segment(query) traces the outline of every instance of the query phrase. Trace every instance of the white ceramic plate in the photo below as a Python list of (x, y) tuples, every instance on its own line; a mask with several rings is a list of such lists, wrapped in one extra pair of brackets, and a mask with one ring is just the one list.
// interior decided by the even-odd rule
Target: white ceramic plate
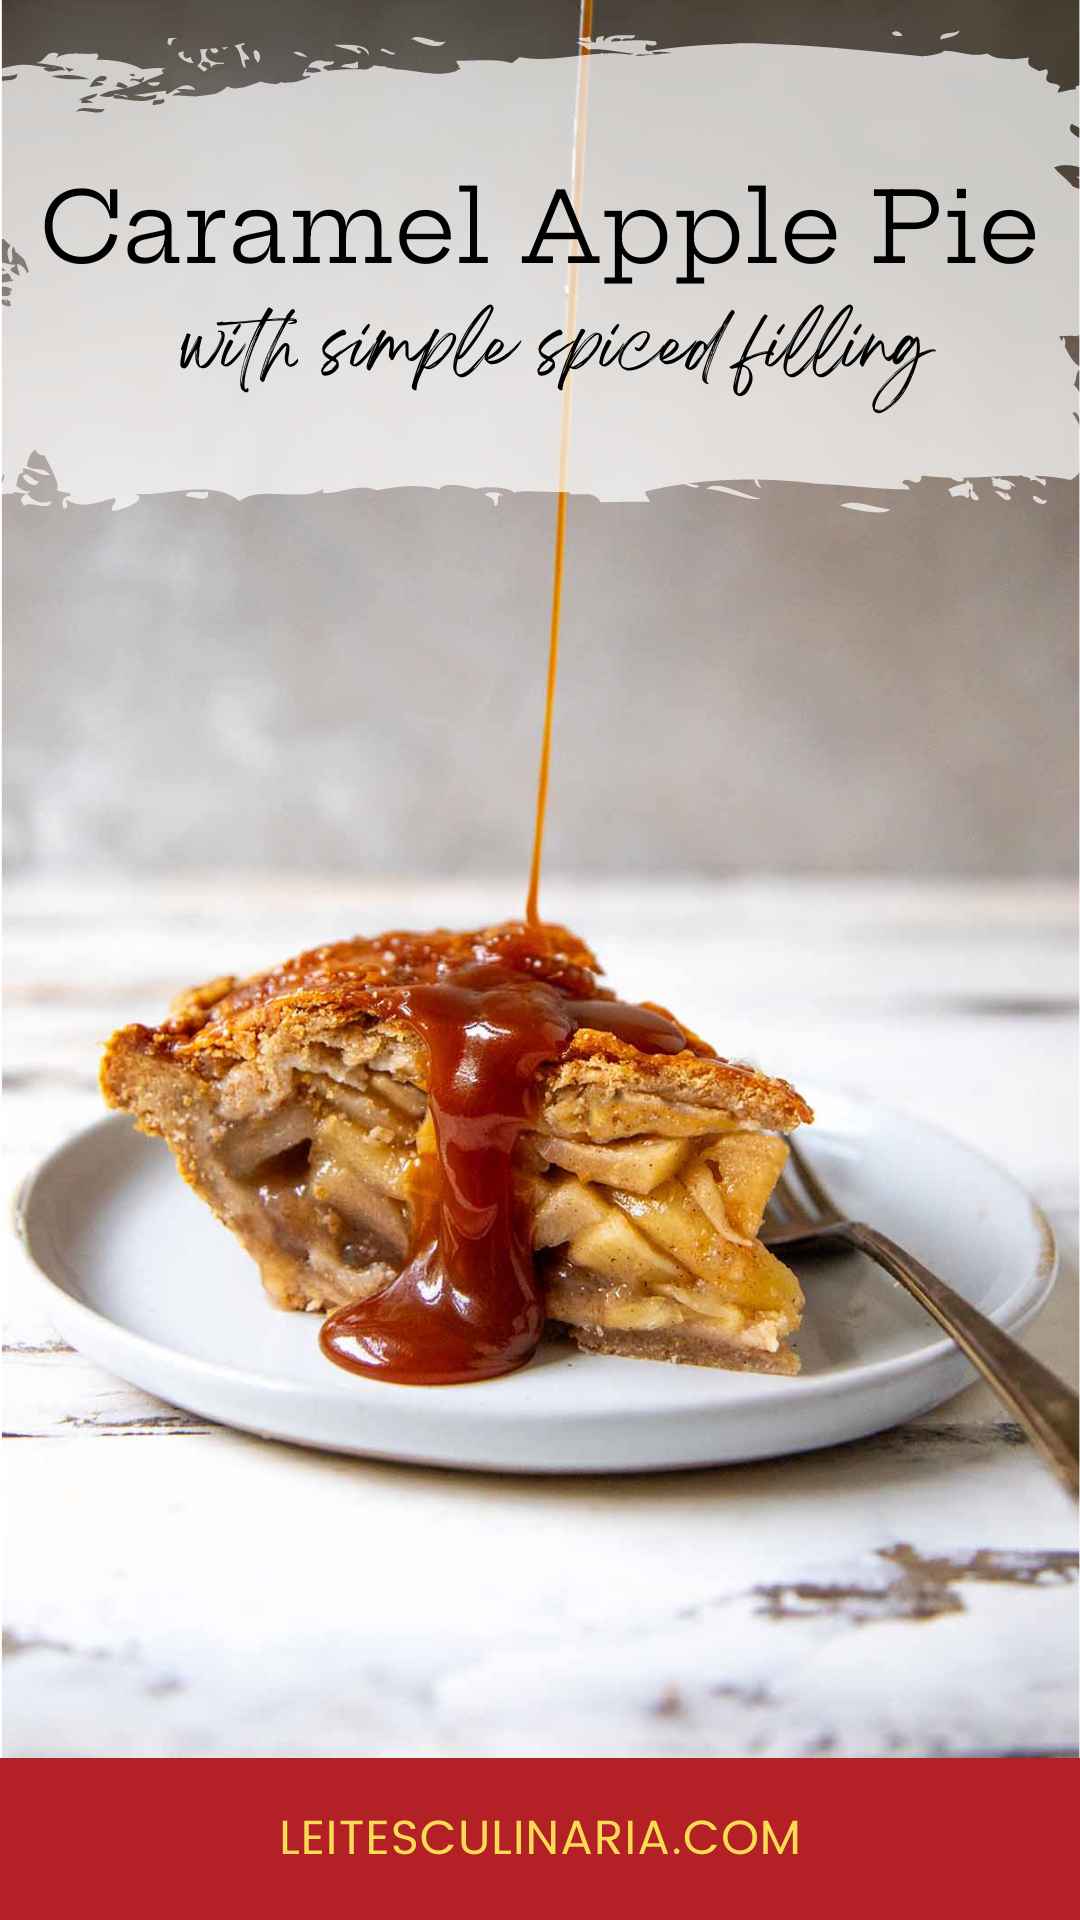
[[(168, 1402), (243, 1430), (324, 1449), (441, 1465), (514, 1472), (628, 1472), (742, 1461), (827, 1446), (896, 1425), (939, 1405), (973, 1377), (967, 1363), (899, 1286), (858, 1254), (816, 1255), (797, 1261), (807, 1297), (798, 1379), (783, 1379), (582, 1354), (569, 1343), (546, 1343), (529, 1367), (502, 1380), (455, 1388), (410, 1388), (365, 1381), (334, 1368), (317, 1351), (317, 1317), (273, 1311), (246, 1256), (176, 1175), (169, 1153), (116, 1116), (90, 1127), (52, 1155), (26, 1185), (19, 1209), (21, 1232), (48, 1291), (51, 1315), (61, 1333), (91, 1359)], [(848, 1212), (882, 1227), (1005, 1328), (1023, 1326), (1049, 1294), (1056, 1266), (1052, 1236), (1041, 1214), (1010, 1176), (951, 1137), (867, 1101), (810, 1087), (818, 1119), (807, 1147), (828, 1185)]]

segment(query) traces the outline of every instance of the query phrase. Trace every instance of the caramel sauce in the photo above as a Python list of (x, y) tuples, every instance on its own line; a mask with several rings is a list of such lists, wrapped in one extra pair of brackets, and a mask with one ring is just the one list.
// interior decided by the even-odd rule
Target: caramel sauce
[[(563, 385), (560, 414), (559, 460), (545, 702), (536, 798), (534, 832), (525, 917), (530, 927), (540, 927), (539, 892), (549, 782), (555, 694), (557, 680), (569, 485), (569, 455), (571, 431), (573, 374)], [(589, 57), (594, 0), (581, 0), (574, 125), (571, 199), (575, 214), (580, 213), (583, 187), (587, 113)], [(575, 330), (577, 306), (577, 265), (571, 262), (567, 269), (565, 337), (570, 340)]]
[(370, 1299), (349, 1303), (326, 1320), (319, 1341), (328, 1357), (350, 1370), (402, 1384), (447, 1385), (490, 1378), (522, 1366), (539, 1343), (544, 1319), (543, 1295), (534, 1269), (530, 1217), (516, 1190), (513, 1156), (520, 1135), (536, 1116), (539, 1070), (561, 1058), (575, 1032), (584, 1028), (610, 1033), (644, 1053), (679, 1053), (688, 1042), (674, 1022), (650, 1008), (620, 1002), (603, 993), (590, 970), (553, 958), (544, 930), (522, 926), (509, 929), (497, 952), (480, 947), (472, 963), (456, 967), (435, 980), (384, 988), (379, 995), (384, 1013), (405, 1021), (425, 1042), (428, 1058), (428, 1113), (433, 1139), (419, 1157), (412, 1192), (413, 1228), (409, 1262), (400, 1275)]
[[(520, 1134), (533, 1122), (538, 1102), (537, 1075), (562, 1057), (574, 1034), (583, 1027), (610, 1033), (644, 1053), (679, 1053), (688, 1041), (672, 1020), (654, 1010), (617, 1001), (598, 986), (590, 969), (558, 959), (539, 912), (539, 887), (549, 781), (565, 558), (572, 378), (562, 392), (548, 661), (532, 855), (524, 925), (507, 928), (496, 952), (484, 947), (439, 977), (382, 990), (383, 1011), (408, 1023), (425, 1043), (428, 1057), (428, 1111), (412, 1191), (412, 1235), (408, 1263), (398, 1277), (371, 1298), (346, 1304), (325, 1321), (319, 1341), (326, 1356), (350, 1371), (400, 1384), (451, 1385), (493, 1378), (524, 1365), (538, 1346), (545, 1318), (543, 1291), (535, 1271), (529, 1214), (517, 1191), (513, 1159)], [(593, 0), (582, 0), (575, 109), (572, 201), (579, 209), (583, 182), (589, 44)], [(576, 318), (577, 269), (570, 263), (567, 282), (567, 337)]]

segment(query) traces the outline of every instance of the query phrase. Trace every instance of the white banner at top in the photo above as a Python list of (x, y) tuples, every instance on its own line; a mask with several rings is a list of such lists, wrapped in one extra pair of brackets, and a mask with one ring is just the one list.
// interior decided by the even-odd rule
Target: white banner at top
[[(1075, 471), (1074, 374), (1061, 340), (1075, 329), (1074, 192), (1057, 168), (1069, 161), (1076, 102), (1023, 62), (945, 53), (926, 58), (805, 47), (719, 46), (632, 57), (592, 55), (582, 231), (591, 258), (578, 268), (577, 347), (564, 337), (568, 212), (556, 192), (569, 187), (576, 61), (475, 62), (439, 75), (387, 69), (318, 73), (297, 84), (132, 99), (114, 96), (108, 69), (80, 55), (17, 71), (5, 90), (8, 156), (5, 237), (20, 259), (7, 326), (6, 486), (37, 449), (72, 500), (130, 499), (153, 491), (296, 492), (423, 485), (547, 491), (556, 485), (560, 374), (575, 353), (571, 487), (607, 499), (635, 499), (672, 484), (749, 478), (894, 487), (927, 475), (1070, 475)], [(106, 76), (92, 111), (65, 75)]]

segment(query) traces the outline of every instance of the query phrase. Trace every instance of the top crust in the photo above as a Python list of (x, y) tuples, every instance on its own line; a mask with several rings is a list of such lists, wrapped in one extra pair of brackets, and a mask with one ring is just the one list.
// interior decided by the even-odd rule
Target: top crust
[[(276, 1066), (320, 1047), (333, 1049), (346, 1066), (374, 1060), (422, 1088), (427, 1086), (424, 1045), (396, 1013), (389, 989), (431, 979), (514, 947), (519, 965), (523, 926), (511, 921), (474, 932), (388, 933), (369, 940), (357, 938), (310, 950), (272, 971), (240, 981), (229, 975), (182, 993), (160, 1027), (128, 1026), (109, 1041), (102, 1066), (102, 1088), (111, 1105), (139, 1105), (133, 1089), (157, 1063), (210, 1082), (221, 1080), (244, 1061), (274, 1079)], [(609, 1033), (582, 1028), (574, 1034), (562, 1059), (540, 1073), (541, 1108), (559, 1116), (562, 1129), (593, 1131), (588, 1118), (599, 1100), (624, 1107), (629, 1131), (635, 1108), (660, 1102), (710, 1108), (738, 1122), (786, 1132), (814, 1117), (809, 1107), (788, 1083), (716, 1056), (708, 1045), (682, 1027), (688, 1046), (678, 1054), (645, 1054)], [(541, 948), (528, 958), (528, 970), (582, 998), (614, 999), (594, 978), (599, 966), (589, 949), (566, 928), (545, 926)]]

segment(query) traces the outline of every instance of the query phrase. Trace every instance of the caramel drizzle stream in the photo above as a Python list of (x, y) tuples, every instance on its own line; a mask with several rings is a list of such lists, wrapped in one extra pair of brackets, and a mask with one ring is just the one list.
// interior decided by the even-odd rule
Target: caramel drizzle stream
[[(549, 644), (544, 717), (538, 777), (533, 845), (525, 918), (530, 927), (540, 926), (539, 892), (549, 781), (555, 693), (557, 678), (568, 497), (572, 372), (564, 383), (561, 398), (559, 457)], [(588, 89), (588, 61), (592, 31), (593, 0), (581, 0), (575, 101), (571, 200), (576, 215), (580, 214), (583, 186)], [(577, 308), (577, 263), (570, 260), (567, 269), (565, 337), (573, 337)]]

